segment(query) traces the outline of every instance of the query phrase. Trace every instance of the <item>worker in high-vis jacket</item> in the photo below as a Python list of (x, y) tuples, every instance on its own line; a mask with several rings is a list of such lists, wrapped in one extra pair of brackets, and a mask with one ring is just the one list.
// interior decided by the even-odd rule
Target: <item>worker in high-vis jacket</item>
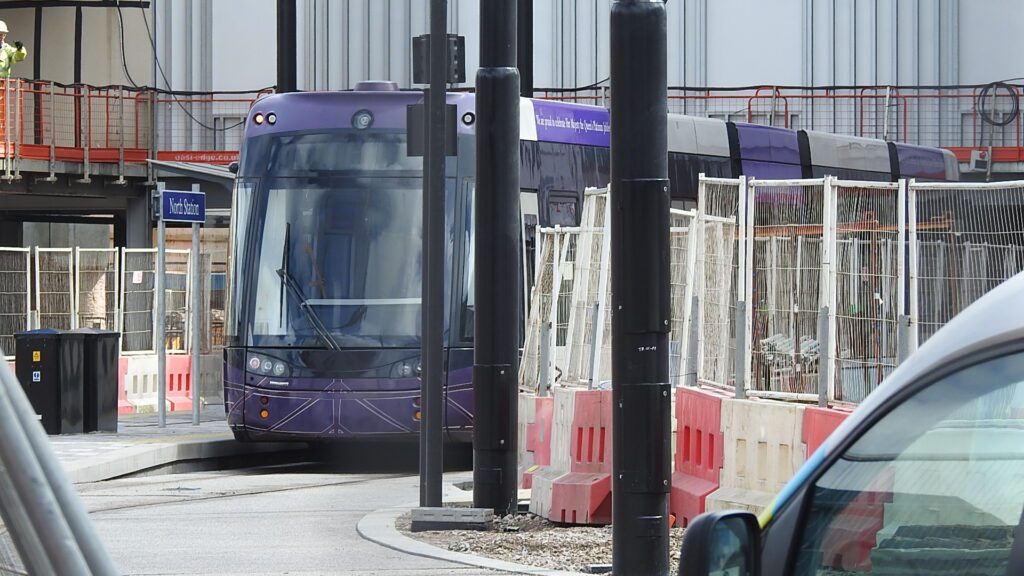
[(14, 64), (23, 61), (27, 55), (27, 51), (24, 46), (20, 41), (16, 41), (13, 46), (7, 43), (6, 39), (8, 32), (8, 28), (5, 22), (0, 19), (0, 78), (9, 78)]

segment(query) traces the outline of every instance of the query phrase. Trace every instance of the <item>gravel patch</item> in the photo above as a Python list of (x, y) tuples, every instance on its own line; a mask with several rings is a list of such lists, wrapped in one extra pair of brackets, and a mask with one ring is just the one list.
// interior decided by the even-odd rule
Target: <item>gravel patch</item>
[[(610, 526), (604, 527), (574, 526), (557, 524), (531, 514), (523, 514), (495, 519), (493, 531), (431, 531), (414, 533), (410, 531), (410, 514), (405, 514), (397, 519), (396, 528), (408, 536), (449, 551), (465, 553), (547, 569), (585, 572), (589, 564), (612, 564), (612, 530)], [(674, 573), (678, 564), (684, 529), (679, 528), (670, 529), (670, 569)]]

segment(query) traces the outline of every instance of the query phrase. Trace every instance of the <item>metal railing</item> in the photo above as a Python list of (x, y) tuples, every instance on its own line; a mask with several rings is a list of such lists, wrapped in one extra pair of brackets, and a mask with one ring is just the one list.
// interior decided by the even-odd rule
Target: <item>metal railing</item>
[[(271, 90), (236, 93), (177, 93), (120, 86), (98, 87), (80, 84), (66, 85), (50, 81), (11, 79), (0, 80), (0, 158), (3, 162), (2, 177), (8, 180), (18, 178), (26, 160), (47, 161), (51, 179), (55, 177), (57, 162), (82, 163), (81, 180), (88, 181), (93, 163), (119, 164), (119, 173), (123, 176), (125, 164), (143, 163), (155, 154), (156, 159), (227, 163), (237, 159), (243, 131), (243, 121), (253, 103)], [(152, 128), (155, 116), (157, 129)]]

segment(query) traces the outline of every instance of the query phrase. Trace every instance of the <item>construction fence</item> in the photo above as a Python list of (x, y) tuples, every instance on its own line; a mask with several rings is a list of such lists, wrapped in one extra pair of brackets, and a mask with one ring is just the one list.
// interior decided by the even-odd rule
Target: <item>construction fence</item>
[[(154, 340), (157, 258), (157, 249), (15, 248), (0, 248), (0, 347), (8, 359), (13, 358), (15, 347), (14, 333), (37, 328), (68, 329), (91, 328), (120, 332), (121, 354), (149, 354), (157, 351), (158, 342)], [(189, 310), (191, 299), (191, 250), (166, 250), (165, 320), (166, 332), (164, 347), (169, 352), (188, 353), (191, 330), (200, 330), (202, 354), (223, 346), (225, 271), (222, 263), (217, 262), (207, 253), (200, 254), (200, 280), (201, 326), (193, 327)]]
[[(748, 395), (805, 401), (859, 403), (884, 380), (907, 355), (971, 303), (1024, 268), (1024, 182), (976, 183), (859, 182), (830, 178), (803, 180), (714, 179), (701, 176), (696, 211), (672, 210), (670, 374), (673, 385), (702, 383)], [(536, 272), (529, 309), (520, 385), (527, 390), (558, 385), (609, 388), (611, 381), (610, 235), (605, 224), (610, 221), (608, 190), (587, 190), (581, 227), (541, 229)]]

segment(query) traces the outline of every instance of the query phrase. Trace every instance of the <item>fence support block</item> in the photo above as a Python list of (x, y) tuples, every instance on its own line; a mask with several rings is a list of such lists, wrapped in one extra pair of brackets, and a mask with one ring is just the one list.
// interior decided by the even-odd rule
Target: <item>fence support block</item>
[(690, 332), (688, 341), (687, 354), (686, 371), (684, 375), (684, 385), (694, 387), (698, 386), (698, 377), (700, 361), (701, 314), (700, 297), (695, 295), (692, 300), (689, 330)]
[(818, 405), (821, 407), (827, 407), (829, 398), (829, 377), (831, 372), (828, 368), (831, 360), (830, 355), (830, 347), (828, 344), (830, 336), (829, 331), (830, 327), (829, 308), (827, 306), (819, 308), (818, 321), (819, 360)]
[(734, 365), (735, 396), (738, 400), (746, 398), (746, 362), (748, 351), (747, 347), (748, 343), (746, 337), (745, 330), (740, 330), (744, 325), (746, 314), (746, 301), (740, 300), (736, 302), (735, 323), (736, 328), (735, 345), (735, 367)]
[(912, 326), (910, 315), (901, 315), (898, 317), (897, 330), (897, 343), (898, 365), (903, 363), (916, 350), (917, 344), (915, 340), (916, 333)]

